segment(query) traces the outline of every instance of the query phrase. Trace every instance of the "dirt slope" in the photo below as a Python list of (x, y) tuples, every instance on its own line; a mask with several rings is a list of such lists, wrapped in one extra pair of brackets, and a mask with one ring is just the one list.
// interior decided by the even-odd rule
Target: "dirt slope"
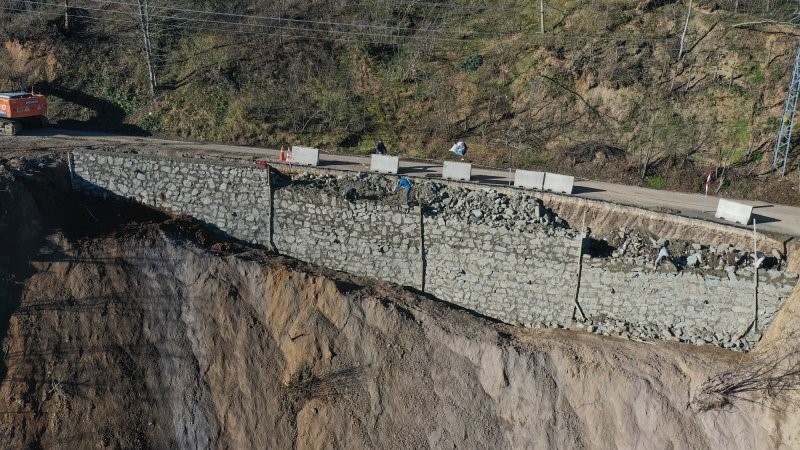
[[(708, 379), (730, 371), (732, 379), (754, 359), (715, 349), (674, 344), (651, 345), (562, 330), (526, 330), (499, 324), (389, 285), (310, 267), (291, 260), (218, 241), (188, 219), (168, 219), (131, 206), (125, 211), (65, 193), (42, 197), (39, 189), (59, 188), (53, 177), (35, 175), (48, 169), (33, 169), (30, 178), (11, 170), (0, 176), (1, 205), (13, 210), (17, 198), (31, 198), (42, 226), (35, 252), (7, 260), (2, 264), (23, 276), (18, 305), (12, 307), (2, 348), (7, 371), (0, 381), (0, 433), (11, 448), (557, 448), (797, 448), (800, 443), (797, 405), (777, 391), (770, 396), (756, 388), (711, 403), (701, 387)], [(15, 235), (25, 230), (0, 216), (1, 235)], [(129, 222), (114, 232), (98, 225), (113, 216)], [(68, 212), (83, 204), (99, 221), (86, 214), (79, 220)], [(4, 190), (14, 186), (20, 194), (12, 198)]]

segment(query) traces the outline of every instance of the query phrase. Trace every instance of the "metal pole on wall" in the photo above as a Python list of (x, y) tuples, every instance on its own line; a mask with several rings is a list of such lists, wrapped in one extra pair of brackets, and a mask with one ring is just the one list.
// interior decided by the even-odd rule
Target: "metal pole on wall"
[(419, 212), (419, 228), (420, 236), (421, 278), (421, 282), (420, 289), (422, 293), (425, 293), (426, 271), (427, 270), (426, 263), (425, 251), (424, 228), (424, 221), (423, 206), (420, 200), (420, 204), (418, 208)]
[(583, 244), (586, 235), (585, 220), (586, 211), (584, 209), (583, 216), (583, 222), (581, 230), (578, 237), (579, 241), (578, 250), (579, 248), (578, 257), (578, 261), (577, 280), (575, 294), (573, 301), (574, 306), (572, 315), (573, 321), (576, 316), (576, 312), (579, 312), (583, 320), (586, 321), (587, 319), (579, 303), (579, 296), (581, 279), (582, 269)]
[(755, 332), (758, 327), (758, 274), (759, 268), (758, 264), (757, 245), (756, 223), (756, 219), (754, 217), (753, 222), (753, 249), (754, 271), (754, 308), (753, 331)]
[(269, 216), (268, 235), (268, 239), (270, 250), (275, 251), (276, 249), (273, 240), (273, 222), (274, 212), (273, 199), (272, 178), (271, 174), (272, 170), (268, 164), (267, 166), (267, 175), (268, 187), (267, 185), (268, 193), (268, 197), (269, 203), (268, 208)]

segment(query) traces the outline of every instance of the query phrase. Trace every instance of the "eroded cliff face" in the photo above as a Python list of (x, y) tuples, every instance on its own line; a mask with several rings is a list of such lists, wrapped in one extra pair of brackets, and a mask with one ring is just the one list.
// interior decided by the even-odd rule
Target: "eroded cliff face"
[[(23, 183), (6, 174), (3, 184), (30, 191), (42, 226), (32, 253), (12, 257), (6, 266), (29, 268), (13, 281), (19, 285), (18, 303), (10, 313), (2, 354), (7, 371), (0, 385), (3, 412), (0, 433), (11, 447), (214, 448), (448, 448), (796, 448), (799, 444), (797, 407), (782, 391), (766, 392), (765, 388), (714, 390), (708, 379), (741, 380), (752, 367), (770, 367), (764, 355), (776, 357), (792, 334), (789, 317), (800, 298), (797, 291), (776, 320), (784, 329), (780, 339), (768, 335), (759, 352), (745, 356), (714, 348), (668, 343), (648, 344), (566, 330), (531, 330), (496, 323), (391, 285), (308, 266), (286, 258), (216, 240), (189, 219), (167, 219), (135, 210), (126, 224), (105, 230), (98, 224), (124, 213), (72, 194), (42, 196), (35, 191), (43, 180), (32, 178)], [(24, 228), (2, 220), (3, 233), (17, 233)], [(68, 221), (67, 206), (90, 212)], [(781, 366), (765, 374), (791, 376)], [(3, 195), (4, 208), (14, 199)], [(64, 208), (46, 207), (56, 200)]]

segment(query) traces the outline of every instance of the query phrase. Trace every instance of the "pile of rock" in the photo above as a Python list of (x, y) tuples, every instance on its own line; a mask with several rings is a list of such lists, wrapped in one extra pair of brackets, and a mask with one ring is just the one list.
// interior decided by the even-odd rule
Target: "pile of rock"
[[(540, 200), (524, 193), (514, 196), (509, 196), (489, 188), (473, 190), (459, 187), (451, 187), (438, 182), (425, 180), (415, 184), (412, 190), (412, 204), (423, 206), (426, 214), (447, 218), (452, 217), (466, 218), (471, 224), (478, 224), (518, 231), (547, 230), (551, 234), (563, 235), (575, 233), (566, 222), (544, 206)], [(351, 175), (314, 175), (307, 173), (299, 173), (291, 178), (291, 189), (299, 190), (308, 189), (309, 195), (318, 196), (320, 191), (337, 196), (349, 187), (355, 189), (357, 198), (366, 199), (400, 207), (405, 205), (404, 192), (395, 189), (396, 182), (394, 178), (376, 174), (358, 173)]]
[[(751, 348), (748, 341), (725, 333), (716, 333), (707, 328), (696, 330), (685, 329), (677, 326), (667, 326), (656, 324), (636, 324), (618, 320), (597, 320), (586, 323), (575, 323), (574, 328), (582, 329), (606, 336), (617, 336), (633, 340), (645, 341), (664, 340), (687, 343), (698, 345), (710, 344), (729, 349), (747, 351)], [(746, 339), (756, 342), (760, 340), (760, 336), (749, 335)]]
[(657, 324), (638, 324), (620, 320), (599, 318), (595, 320), (575, 321), (567, 325), (555, 322), (526, 323), (525, 326), (531, 328), (561, 328), (582, 330), (605, 336), (615, 336), (631, 340), (648, 342), (649, 341), (663, 340), (700, 345), (715, 345), (720, 347), (737, 351), (750, 351), (753, 342), (757, 342), (762, 338), (760, 333), (750, 334), (742, 338), (722, 333), (716, 333), (707, 328), (696, 330), (685, 329), (677, 326), (665, 326)]
[[(636, 230), (622, 228), (617, 231), (607, 234), (601, 241), (608, 245), (593, 245), (592, 256), (617, 258), (627, 263), (644, 266), (652, 265), (661, 247), (666, 246), (669, 250), (672, 264), (676, 270), (717, 271), (724, 271), (734, 275), (741, 269), (752, 268), (753, 261), (750, 257), (750, 251), (728, 244), (710, 245), (680, 240), (668, 240), (649, 235)], [(774, 249), (765, 259), (761, 268), (779, 270), (785, 266), (785, 262), (781, 254)]]
[(479, 224), (511, 230), (523, 231), (535, 229), (546, 229), (560, 235), (569, 234), (574, 234), (574, 230), (570, 230), (567, 223), (542, 204), (541, 200), (524, 193), (514, 196), (510, 196), (500, 193), (493, 189), (487, 188), (476, 190), (447, 187), (437, 183), (424, 183), (420, 188), (420, 198), (428, 213), (448, 217), (466, 217), (470, 223)]

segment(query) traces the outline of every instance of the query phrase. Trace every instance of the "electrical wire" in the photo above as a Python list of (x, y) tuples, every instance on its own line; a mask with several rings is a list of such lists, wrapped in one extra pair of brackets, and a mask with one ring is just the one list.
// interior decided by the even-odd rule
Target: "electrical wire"
[[(376, 32), (310, 28), (291, 26), (256, 24), (237, 22), (197, 19), (178, 16), (150, 15), (151, 18), (166, 19), (171, 19), (181, 21), (206, 24), (240, 26), (253, 27), (268, 30), (283, 30), (299, 32), (324, 33), (333, 34), (372, 37), (393, 37), (405, 39), (435, 39), (441, 41), (464, 41), (464, 38), (458, 38), (442, 36), (419, 36), (403, 34), (384, 34)], [(113, 14), (122, 15), (135, 19), (135, 14), (99, 8), (81, 8), (85, 10), (99, 12), (105, 14)], [(3, 7), (3, 9), (32, 13), (47, 14), (50, 12), (42, 11), (28, 11), (23, 9)], [(373, 26), (373, 28), (379, 28), (395, 31), (404, 29), (396, 27), (389, 27)], [(480, 33), (474, 32), (471, 34), (482, 34), (496, 36), (501, 35), (501, 33)], [(33, 0), (28, 3), (44, 5), (49, 5), (48, 3), (40, 2)], [(341, 25), (347, 26), (352, 24), (345, 23), (341, 23)], [(436, 30), (435, 33), (441, 33), (441, 30)], [(412, 29), (415, 31), (421, 31), (418, 29)], [(334, 24), (337, 22), (330, 22)]]

